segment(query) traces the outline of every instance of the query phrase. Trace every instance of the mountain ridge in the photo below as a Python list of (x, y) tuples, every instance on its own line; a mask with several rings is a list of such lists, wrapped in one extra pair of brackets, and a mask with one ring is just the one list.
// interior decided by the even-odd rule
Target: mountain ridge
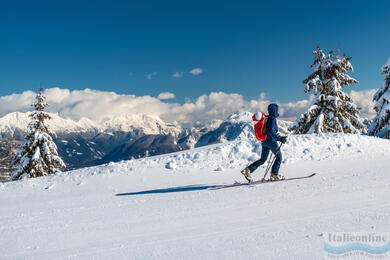
[[(210, 125), (188, 128), (184, 128), (177, 123), (173, 124), (167, 123), (157, 117), (139, 114), (130, 117), (126, 116), (106, 119), (98, 123), (86, 118), (82, 118), (77, 121), (67, 118), (63, 118), (57, 114), (50, 114), (53, 119), (49, 121), (49, 125), (56, 134), (53, 141), (57, 144), (59, 154), (67, 165), (67, 170), (70, 170), (133, 158), (139, 158), (186, 150), (207, 145), (227, 142), (235, 140), (255, 140), (253, 129), (252, 113), (246, 111), (239, 113), (233, 113), (224, 120), (211, 122)], [(30, 121), (29, 112), (24, 113), (14, 112), (0, 118), (0, 136), (3, 140), (11, 138), (21, 141), (27, 132), (27, 126)], [(279, 120), (279, 126), (281, 134), (288, 134), (287, 127), (293, 123)]]

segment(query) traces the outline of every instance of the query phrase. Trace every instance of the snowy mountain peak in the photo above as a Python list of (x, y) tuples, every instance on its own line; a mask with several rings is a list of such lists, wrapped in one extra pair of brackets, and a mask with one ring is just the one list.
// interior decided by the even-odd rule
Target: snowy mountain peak
[[(84, 132), (93, 129), (97, 129), (97, 124), (87, 118), (83, 118), (78, 121), (74, 121), (70, 119), (66, 119), (61, 117), (56, 113), (49, 113), (52, 118), (48, 123), (51, 129), (56, 132)], [(13, 134), (17, 129), (24, 132), (28, 130), (28, 125), (31, 120), (29, 116), (31, 112), (24, 112), (26, 113), (18, 112), (14, 112), (6, 115), (0, 119), (0, 133)]]
[(250, 139), (254, 139), (253, 123), (252, 118), (253, 113), (246, 111), (244, 112), (234, 113), (227, 117), (227, 119), (222, 122), (219, 127), (215, 129), (202, 136), (196, 144), (195, 147), (198, 147), (210, 144), (223, 142), (235, 140)]
[[(143, 134), (170, 134), (176, 136), (181, 132), (181, 127), (175, 124), (167, 124), (159, 118), (142, 114), (137, 114), (130, 116), (124, 116), (112, 118), (108, 118), (101, 122), (96, 122), (84, 117), (77, 121), (67, 118), (62, 117), (56, 113), (49, 113), (52, 118), (48, 123), (51, 129), (55, 132), (67, 133), (74, 132), (102, 131), (117, 131), (132, 132), (136, 130)], [(28, 128), (28, 125), (31, 120), (29, 116), (31, 112), (12, 112), (0, 118), (0, 133), (13, 135), (17, 131), (27, 132)]]
[(156, 116), (152, 116), (143, 114), (135, 114), (118, 117), (104, 119), (101, 123), (101, 128), (118, 131), (132, 132), (136, 129), (148, 135), (153, 134), (170, 134), (176, 136), (181, 132), (181, 127), (177, 125), (169, 124), (166, 123)]
[(230, 115), (224, 122), (225, 123), (230, 123), (234, 124), (241, 123), (245, 123), (252, 122), (252, 119), (253, 113), (247, 111), (243, 111), (245, 112), (235, 113)]

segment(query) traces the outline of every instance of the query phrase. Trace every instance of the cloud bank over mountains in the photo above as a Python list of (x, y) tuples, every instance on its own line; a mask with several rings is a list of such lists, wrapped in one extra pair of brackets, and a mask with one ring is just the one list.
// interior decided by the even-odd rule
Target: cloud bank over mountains
[[(194, 101), (187, 101), (183, 104), (177, 103), (170, 103), (165, 100), (175, 97), (173, 93), (161, 93), (158, 97), (146, 96), (124, 95), (118, 94), (114, 92), (108, 92), (89, 89), (79, 90), (72, 90), (57, 88), (45, 89), (45, 94), (49, 103), (48, 112), (57, 113), (63, 117), (78, 120), (83, 117), (99, 122), (111, 117), (115, 117), (130, 116), (136, 114), (144, 114), (152, 116), (157, 116), (167, 122), (177, 122), (185, 126), (201, 124), (206, 124), (213, 120), (219, 120), (224, 119), (232, 113), (246, 111), (256, 112), (257, 111), (267, 111), (267, 107), (270, 102), (264, 93), (260, 94), (257, 99), (247, 100), (241, 94), (218, 92), (214, 92), (202, 95)], [(0, 97), (0, 117), (12, 112), (26, 112), (32, 110), (31, 104), (35, 101), (36, 92), (28, 91), (23, 92), (23, 93)], [(375, 90), (367, 90), (363, 91), (352, 91), (351, 95), (356, 104), (362, 108), (361, 116), (371, 118), (375, 115), (372, 99)], [(281, 118), (293, 120), (303, 112), (304, 112), (311, 103), (311, 99), (285, 103), (279, 103)]]

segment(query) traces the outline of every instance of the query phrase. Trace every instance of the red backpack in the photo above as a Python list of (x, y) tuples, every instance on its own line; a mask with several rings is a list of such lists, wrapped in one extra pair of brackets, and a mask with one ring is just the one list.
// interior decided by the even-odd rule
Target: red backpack
[(262, 112), (258, 112), (252, 116), (253, 121), (255, 121), (257, 122), (254, 126), (255, 135), (258, 140), (261, 141), (265, 141), (267, 137), (267, 132), (266, 125), (268, 118), (268, 116), (265, 116)]

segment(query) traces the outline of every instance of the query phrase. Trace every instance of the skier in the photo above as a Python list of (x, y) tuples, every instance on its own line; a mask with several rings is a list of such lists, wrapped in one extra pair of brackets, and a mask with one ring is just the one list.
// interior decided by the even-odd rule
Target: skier
[[(280, 141), (281, 143), (285, 143), (287, 139), (287, 136), (280, 136), (278, 133), (277, 121), (278, 113), (278, 104), (270, 104), (268, 107), (268, 111), (269, 115), (264, 126), (265, 127), (266, 139), (262, 143), (262, 149), (261, 158), (250, 165), (243, 170), (241, 172), (249, 182), (253, 182), (252, 181), (251, 173), (255, 171), (258, 167), (265, 163), (268, 157), (270, 149), (272, 151), (276, 158), (272, 166), (271, 173), (271, 180), (281, 180), (286, 178), (278, 174), (280, 166), (282, 159), (282, 155), (279, 147), (276, 141)], [(253, 121), (260, 121), (263, 113), (256, 113), (253, 117)], [(257, 137), (265, 133), (263, 130), (255, 127), (255, 133)]]

